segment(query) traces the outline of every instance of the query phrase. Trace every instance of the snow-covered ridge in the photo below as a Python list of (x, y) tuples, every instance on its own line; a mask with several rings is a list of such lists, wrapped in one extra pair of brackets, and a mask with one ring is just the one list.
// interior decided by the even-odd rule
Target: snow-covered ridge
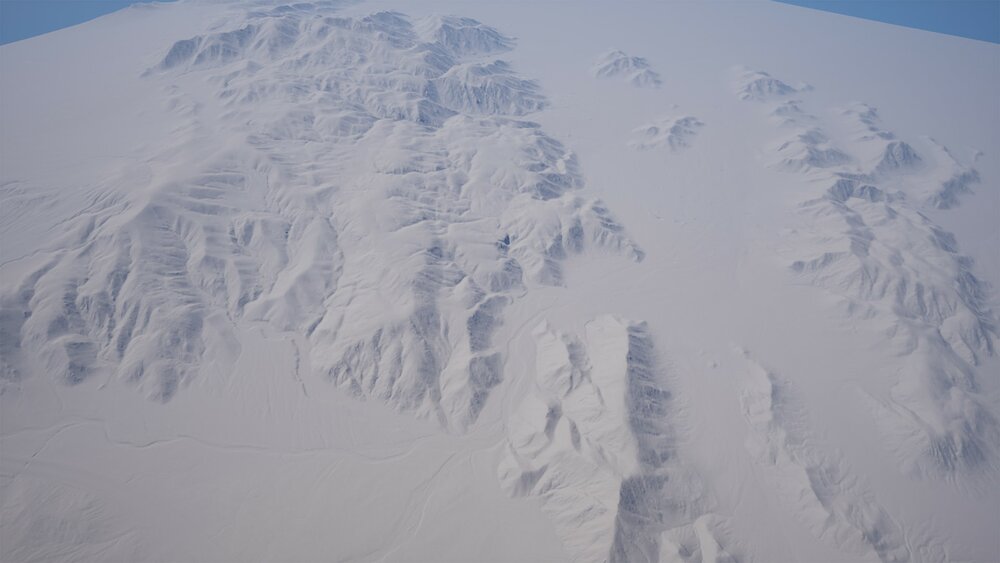
[[(833, 113), (831, 118), (806, 113), (796, 104), (771, 102), (771, 113), (783, 129), (794, 132), (775, 147), (775, 165), (805, 175), (811, 183), (828, 186), (820, 197), (803, 202), (800, 209), (809, 218), (794, 245), (810, 249), (811, 257), (792, 260), (791, 269), (802, 278), (845, 299), (848, 311), (862, 317), (885, 334), (908, 366), (889, 396), (877, 400), (892, 448), (899, 453), (903, 465), (913, 472), (928, 473), (994, 468), (1000, 448), (1000, 426), (978, 396), (972, 368), (984, 357), (994, 355), (998, 334), (996, 317), (988, 304), (988, 287), (974, 275), (972, 260), (960, 254), (955, 239), (919, 210), (924, 205), (947, 209), (978, 175), (972, 167), (959, 163), (946, 148), (929, 139), (923, 140), (934, 160), (926, 159), (911, 145), (883, 127), (875, 109), (861, 103)], [(783, 97), (797, 91), (764, 73), (748, 72), (739, 95), (742, 99), (765, 101)], [(851, 142), (843, 147), (831, 143), (823, 126), (848, 131)]]
[[(236, 354), (229, 324), (258, 320), (309, 339), (312, 368), (349, 391), (439, 419), (442, 424), (461, 428), (475, 420), (491, 389), (502, 380), (504, 359), (491, 338), (511, 300), (532, 286), (562, 283), (561, 261), (589, 247), (603, 247), (637, 260), (643, 256), (600, 202), (576, 195), (583, 183), (573, 154), (533, 123), (509, 118), (545, 105), (535, 83), (519, 77), (506, 61), (478, 59), (513, 47), (513, 41), (491, 28), (467, 18), (428, 18), (414, 22), (402, 14), (385, 12), (359, 18), (340, 18), (312, 10), (251, 12), (228, 29), (177, 41), (144, 79), (160, 81), (183, 134), (179, 145), (161, 148), (151, 158), (165, 160), (195, 150), (207, 126), (226, 133), (233, 141), (190, 158), (172, 178), (118, 192), (113, 178), (52, 252), (45, 266), (27, 276), (3, 297), (9, 329), (25, 350), (44, 360), (51, 376), (76, 384), (104, 370), (142, 387), (149, 396), (165, 402), (200, 372), (206, 358)], [(224, 108), (219, 117), (205, 115), (207, 105)]]
[(522, 115), (543, 109), (547, 104), (535, 82), (517, 77), (508, 63), (499, 60), (489, 63), (467, 63), (454, 66), (434, 82), (439, 100), (444, 106), (459, 112), (474, 114), (495, 114)]
[(633, 130), (633, 139), (629, 142), (629, 146), (638, 150), (646, 150), (664, 147), (675, 152), (690, 147), (704, 123), (695, 116), (682, 116), (680, 117), (665, 117), (656, 120), (652, 123), (641, 126)]
[[(544, 101), (534, 81), (518, 78), (503, 60), (481, 61), (482, 57), (512, 49), (513, 40), (469, 18), (430, 17), (413, 24), (402, 14), (385, 12), (358, 19), (334, 17), (321, 13), (284, 12), (251, 16), (242, 28), (221, 31), (177, 41), (151, 72), (208, 69), (241, 61), (247, 67), (224, 74), (223, 95), (239, 103), (263, 101), (282, 97), (312, 95), (332, 96), (361, 106), (376, 118), (405, 118), (438, 125), (454, 113), (475, 113), (521, 115), (544, 107)], [(265, 66), (282, 69), (277, 75), (259, 71)]]
[[(684, 561), (697, 560), (702, 550), (726, 553), (709, 530), (712, 515), (706, 513), (697, 476), (677, 458), (675, 450), (683, 425), (679, 403), (667, 387), (664, 363), (653, 346), (647, 325), (604, 315), (587, 323), (585, 337), (556, 330), (543, 322), (533, 332), (537, 352), (532, 388), (512, 416), (506, 456), (499, 469), (502, 486), (513, 496), (539, 496), (544, 510), (551, 515), (568, 551), (576, 561), (658, 561), (663, 552)], [(701, 524), (702, 533), (692, 533)]]
[(793, 86), (774, 77), (763, 71), (750, 69), (745, 67), (737, 67), (734, 71), (736, 75), (736, 88), (738, 97), (742, 100), (771, 101), (796, 93), (809, 91), (811, 87), (804, 84)]
[(799, 171), (811, 168), (827, 168), (841, 165), (851, 161), (851, 157), (839, 149), (830, 146), (829, 139), (819, 130), (815, 128), (801, 128), (792, 136), (778, 145), (775, 152), (781, 155), (781, 165), (791, 171)]
[(854, 556), (878, 561), (908, 561), (911, 555), (904, 533), (858, 477), (845, 467), (840, 459), (813, 446), (813, 438), (795, 401), (791, 385), (763, 367), (745, 350), (737, 350), (746, 360), (746, 364), (740, 401), (749, 429), (745, 445), (754, 457), (770, 474), (768, 481), (779, 501), (796, 507), (796, 512), (805, 518), (805, 523), (815, 536)]
[(663, 84), (660, 74), (654, 70), (648, 60), (642, 57), (630, 56), (621, 50), (612, 50), (598, 57), (591, 68), (595, 77), (609, 79), (613, 78), (622, 79), (633, 86), (647, 88), (658, 88)]
[(424, 19), (416, 24), (416, 29), (421, 38), (425, 41), (438, 44), (452, 55), (458, 58), (465, 58), (497, 53), (513, 49), (516, 40), (506, 36), (494, 29), (471, 18), (452, 16), (432, 16)]
[[(561, 1), (481, 2), (184, 0), (143, 5), (0, 49), (0, 561), (557, 561), (703, 563), (814, 561), (914, 562), (993, 561), (1000, 518), (1000, 400), (996, 245), (1000, 140), (989, 125), (1000, 84), (988, 79), (1000, 47), (762, 2), (597, 2), (571, 7)], [(594, 77), (593, 56), (618, 44), (628, 51), (609, 58), (609, 78)], [(729, 70), (742, 59), (771, 71)]]

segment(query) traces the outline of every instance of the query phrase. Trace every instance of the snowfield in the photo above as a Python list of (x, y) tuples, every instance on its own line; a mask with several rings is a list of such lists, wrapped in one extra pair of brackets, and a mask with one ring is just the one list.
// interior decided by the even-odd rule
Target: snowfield
[(181, 2), (138, 5), (72, 28), (0, 47), (0, 559), (7, 561), (200, 561), (993, 562), (1000, 551), (1000, 298), (1000, 46), (767, 3), (458, 2)]

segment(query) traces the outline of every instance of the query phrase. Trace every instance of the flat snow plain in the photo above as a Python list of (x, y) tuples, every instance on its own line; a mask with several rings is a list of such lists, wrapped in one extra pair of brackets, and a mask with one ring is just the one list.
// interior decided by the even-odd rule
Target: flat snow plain
[(187, 2), (136, 6), (69, 29), (0, 47), (0, 559), (7, 561), (994, 561), (1000, 550), (1000, 362), (997, 357), (1000, 274), (1000, 46), (767, 3), (372, 1), (356, 3)]

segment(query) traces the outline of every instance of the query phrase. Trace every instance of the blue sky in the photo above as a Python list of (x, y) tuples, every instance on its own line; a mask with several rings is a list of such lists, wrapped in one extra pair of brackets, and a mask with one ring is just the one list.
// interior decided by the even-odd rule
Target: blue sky
[[(1000, 0), (777, 0), (786, 3), (916, 28), (1000, 43)], [(133, 4), (134, 0), (0, 0), (0, 44), (12, 42), (83, 22)]]
[(81, 23), (105, 14), (113, 12), (137, 2), (136, 0), (0, 0), (0, 45)]
[(776, 0), (785, 3), (920, 29), (1000, 43), (1000, 0)]

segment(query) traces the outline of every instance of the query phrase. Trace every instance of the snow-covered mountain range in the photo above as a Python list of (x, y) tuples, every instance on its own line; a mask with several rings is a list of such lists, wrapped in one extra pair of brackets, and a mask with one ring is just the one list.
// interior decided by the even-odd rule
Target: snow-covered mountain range
[(770, 4), (404, 2), (197, 2), (139, 5), (73, 28), (0, 47), (0, 559), (13, 561), (877, 561), (991, 561), (1000, 550), (1000, 324), (1000, 136), (1000, 46)]

